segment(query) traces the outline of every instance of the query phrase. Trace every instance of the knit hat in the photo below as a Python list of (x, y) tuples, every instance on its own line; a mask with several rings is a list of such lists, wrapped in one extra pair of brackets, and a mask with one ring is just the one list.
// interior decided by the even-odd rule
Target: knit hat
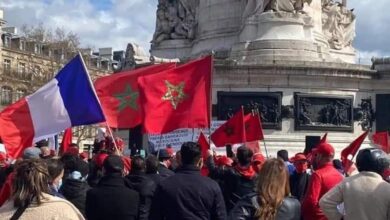
[(23, 159), (39, 159), (40, 157), (41, 150), (39, 148), (35, 147), (30, 147), (26, 148), (23, 152)]

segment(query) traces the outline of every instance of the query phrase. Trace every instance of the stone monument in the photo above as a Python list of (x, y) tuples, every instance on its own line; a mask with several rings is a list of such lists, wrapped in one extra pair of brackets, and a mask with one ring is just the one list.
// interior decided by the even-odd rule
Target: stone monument
[[(245, 111), (250, 112), (254, 109), (259, 110), (264, 126), (266, 143), (272, 155), (277, 149), (285, 148), (292, 152), (303, 151), (309, 137), (321, 136), (327, 131), (329, 141), (340, 151), (365, 130), (378, 131), (390, 128), (390, 124), (377, 118), (377, 112), (384, 115), (388, 106), (376, 100), (390, 100), (390, 80), (388, 68), (383, 72), (366, 65), (355, 64), (355, 51), (353, 44), (355, 33), (356, 16), (347, 7), (347, 0), (193, 0), (160, 0), (157, 9), (156, 29), (151, 45), (152, 56), (170, 59), (177, 58), (185, 60), (214, 52), (214, 63), (212, 100), (214, 119), (224, 120), (241, 106), (245, 106)], [(377, 64), (374, 68), (381, 68), (389, 63), (386, 59), (386, 64)], [(371, 142), (367, 139), (363, 146), (369, 146)]]
[(202, 1), (192, 0), (159, 0), (157, 12), (156, 28), (152, 43), (152, 55), (168, 58), (188, 58), (212, 51), (223, 52), (233, 60), (243, 64), (258, 63), (264, 60), (290, 60), (313, 61), (344, 62), (355, 63), (355, 51), (352, 46), (352, 42), (355, 36), (355, 16), (352, 11), (347, 9), (345, 0), (341, 3), (330, 0), (207, 0)]

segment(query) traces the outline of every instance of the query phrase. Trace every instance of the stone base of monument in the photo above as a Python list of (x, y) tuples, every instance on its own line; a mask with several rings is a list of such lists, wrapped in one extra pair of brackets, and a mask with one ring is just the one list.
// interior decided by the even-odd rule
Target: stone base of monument
[(281, 12), (265, 12), (248, 18), (240, 33), (238, 42), (232, 47), (231, 58), (243, 64), (255, 64), (265, 60), (286, 60), (309, 61), (330, 61), (329, 51), (325, 50), (323, 46), (314, 40), (319, 37), (314, 35), (312, 20), (310, 17), (304, 14)]
[(192, 49), (192, 44), (189, 40), (185, 39), (177, 39), (175, 40), (168, 40), (162, 41), (159, 45), (154, 47), (151, 51), (151, 55), (157, 57), (161, 57), (169, 59), (174, 59), (180, 57), (190, 57)]
[(336, 59), (338, 59), (339, 62), (354, 63), (356, 62), (356, 52), (354, 48), (350, 47), (348, 48), (344, 48), (343, 50), (339, 50), (331, 49), (330, 52), (331, 56)]

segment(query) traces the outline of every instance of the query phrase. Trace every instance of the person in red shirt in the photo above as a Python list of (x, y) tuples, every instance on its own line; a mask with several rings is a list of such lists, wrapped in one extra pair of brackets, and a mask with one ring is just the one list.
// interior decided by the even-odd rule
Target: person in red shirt
[(312, 164), (315, 171), (312, 175), (307, 191), (302, 203), (302, 215), (304, 220), (328, 220), (322, 211), (319, 206), (319, 201), (323, 195), (335, 186), (342, 181), (343, 177), (337, 169), (335, 169), (332, 163), (334, 156), (335, 152), (333, 146), (328, 143), (320, 143), (317, 147), (313, 152), (313, 159)]

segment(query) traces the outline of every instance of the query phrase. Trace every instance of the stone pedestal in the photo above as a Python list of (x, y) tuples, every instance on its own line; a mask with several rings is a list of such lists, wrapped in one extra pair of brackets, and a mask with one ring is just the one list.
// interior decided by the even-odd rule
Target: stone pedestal
[(157, 57), (165, 58), (170, 59), (174, 59), (179, 57), (181, 58), (185, 58), (190, 57), (192, 48), (192, 44), (189, 40), (183, 39), (180, 39), (176, 40), (169, 40), (163, 41), (156, 47), (151, 50), (151, 55)]
[(260, 63), (264, 60), (288, 60), (311, 61), (323, 61), (326, 57), (315, 43), (313, 33), (313, 20), (305, 14), (281, 12), (266, 12), (259, 15), (254, 16), (248, 19), (246, 23), (243, 27), (239, 36), (238, 43), (233, 46), (231, 54), (231, 58), (242, 64), (253, 64)]

